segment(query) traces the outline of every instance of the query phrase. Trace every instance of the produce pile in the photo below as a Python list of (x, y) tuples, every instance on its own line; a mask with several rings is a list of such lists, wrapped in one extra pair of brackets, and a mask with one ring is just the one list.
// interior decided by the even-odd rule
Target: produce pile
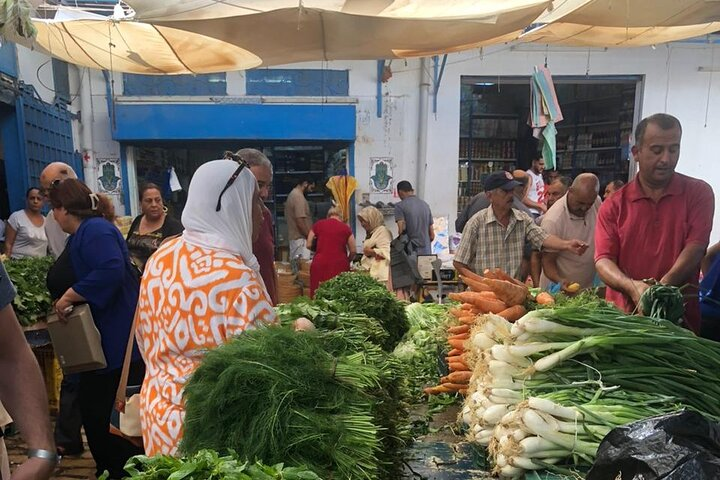
[[(230, 455), (220, 456), (217, 452), (209, 450), (201, 450), (196, 454), (189, 457), (177, 458), (165, 455), (159, 455), (154, 457), (136, 456), (130, 459), (125, 467), (129, 475), (126, 479), (133, 480), (179, 480), (183, 479), (202, 480), (322, 480), (315, 473), (303, 467), (286, 467), (282, 464), (270, 465), (265, 465), (260, 462), (249, 462), (241, 460), (232, 451)], [(108, 477), (107, 472), (98, 479), (104, 480)]]
[(355, 272), (346, 272), (328, 281), (322, 283), (315, 293), (315, 299), (333, 301), (342, 311), (357, 314), (364, 314), (379, 321), (388, 334), (388, 338), (381, 345), (386, 351), (390, 351), (396, 347), (409, 328), (403, 305), (385, 286), (366, 274)]
[[(395, 478), (408, 437), (408, 405), (410, 394), (406, 365), (392, 352), (408, 328), (405, 306), (380, 284), (364, 274), (350, 273), (324, 283), (318, 291), (317, 300), (302, 298), (277, 308), (282, 325), (246, 332), (225, 345), (209, 352), (185, 388), (186, 411), (184, 440), (181, 445), (182, 452), (191, 455), (204, 449), (210, 449), (223, 453), (234, 449), (242, 458), (257, 459), (270, 464), (303, 465), (323, 478), (362, 479)], [(316, 330), (293, 332), (292, 325), (311, 320)], [(444, 318), (424, 321), (439, 324)]]
[(54, 262), (52, 257), (28, 257), (17, 259), (10, 259), (2, 262), (17, 291), (13, 304), (15, 312), (20, 324), (25, 327), (33, 325), (45, 317), (52, 307), (52, 302), (46, 286), (46, 278), (48, 271)]
[(567, 474), (563, 466), (582, 467), (592, 465), (600, 441), (612, 428), (655, 415), (688, 408), (715, 419), (720, 418), (720, 373), (720, 344), (700, 338), (668, 321), (648, 317), (627, 315), (589, 294), (583, 294), (562, 304), (532, 311), (513, 323), (493, 313), (474, 316), (467, 339), (462, 342), (461, 358), (471, 373), (461, 418), (469, 425), (469, 438), (487, 447), (496, 473), (504, 478), (520, 478), (529, 470), (548, 469)]
[(449, 317), (447, 305), (430, 304), (410, 303), (405, 308), (410, 328), (402, 340), (393, 351), (393, 355), (403, 363), (412, 394), (421, 397), (424, 387), (433, 383), (438, 376), (440, 367), (439, 360), (448, 350), (445, 346), (446, 336), (446, 323)]

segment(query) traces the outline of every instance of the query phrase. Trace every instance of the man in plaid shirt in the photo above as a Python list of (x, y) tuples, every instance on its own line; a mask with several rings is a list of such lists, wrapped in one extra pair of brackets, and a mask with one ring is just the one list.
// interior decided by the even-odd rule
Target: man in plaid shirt
[(484, 189), (491, 202), (491, 206), (479, 212), (471, 218), (464, 228), (462, 238), (454, 259), (454, 266), (458, 273), (465, 275), (469, 272), (481, 274), (488, 268), (500, 268), (510, 275), (517, 276), (519, 271), (523, 256), (523, 248), (526, 242), (531, 243), (534, 248), (540, 250), (544, 247), (558, 251), (570, 251), (581, 256), (589, 246), (580, 240), (565, 240), (553, 235), (549, 235), (540, 228), (528, 214), (512, 208), (513, 190), (519, 184), (508, 171), (499, 171), (489, 175), (484, 183)]

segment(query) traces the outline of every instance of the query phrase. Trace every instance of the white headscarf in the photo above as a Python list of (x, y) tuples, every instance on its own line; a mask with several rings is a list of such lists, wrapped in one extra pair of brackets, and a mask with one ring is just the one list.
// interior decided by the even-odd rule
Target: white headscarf
[(223, 159), (205, 163), (196, 170), (189, 185), (187, 202), (182, 215), (182, 223), (185, 229), (182, 237), (190, 243), (202, 247), (223, 250), (242, 257), (246, 265), (254, 270), (259, 272), (259, 265), (252, 251), (252, 232), (253, 228), (252, 211), (252, 204), (257, 182), (251, 171), (246, 167), (222, 196), (221, 209), (216, 212), (218, 196), (240, 164), (232, 160)]

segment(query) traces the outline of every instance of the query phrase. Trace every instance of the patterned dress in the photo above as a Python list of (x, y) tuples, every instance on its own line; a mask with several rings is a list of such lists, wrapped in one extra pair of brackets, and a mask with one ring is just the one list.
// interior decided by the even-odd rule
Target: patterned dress
[(139, 314), (137, 332), (138, 343), (147, 367), (141, 395), (141, 411), (144, 446), (147, 455), (175, 454), (183, 433), (184, 407), (182, 397), (184, 385), (202, 360), (205, 351), (223, 344), (231, 337), (251, 328), (276, 322), (276, 316), (264, 287), (253, 270), (246, 266), (241, 257), (223, 251), (201, 248), (178, 238), (163, 244), (146, 264), (138, 306)]

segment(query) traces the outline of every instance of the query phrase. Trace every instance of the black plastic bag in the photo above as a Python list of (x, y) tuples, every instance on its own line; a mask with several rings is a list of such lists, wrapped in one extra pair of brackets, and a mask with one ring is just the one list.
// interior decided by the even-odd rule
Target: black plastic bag
[(676, 413), (654, 417), (613, 429), (601, 442), (595, 462), (585, 479), (590, 480), (652, 480), (656, 479), (671, 480), (720, 480), (720, 424), (713, 422), (694, 411), (683, 411)]

